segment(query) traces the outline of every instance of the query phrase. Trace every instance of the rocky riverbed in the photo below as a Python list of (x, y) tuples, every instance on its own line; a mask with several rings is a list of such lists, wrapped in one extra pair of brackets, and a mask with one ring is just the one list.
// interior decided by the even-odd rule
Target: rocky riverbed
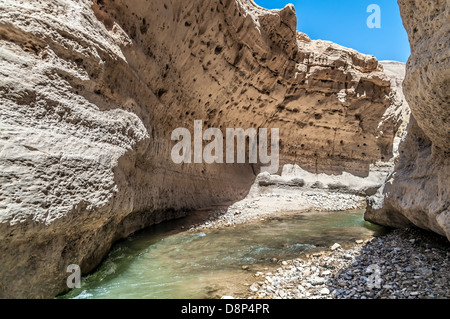
[[(355, 299), (389, 298), (393, 299), (416, 298), (450, 298), (450, 272), (449, 268), (450, 244), (444, 237), (418, 229), (396, 229), (383, 236), (356, 241), (353, 245), (337, 243), (327, 250), (301, 256), (297, 259), (278, 261), (279, 268), (253, 274), (255, 281), (249, 285), (247, 298), (262, 298)], [(259, 191), (243, 200), (225, 208), (213, 210), (205, 221), (190, 227), (191, 232), (203, 229), (226, 227), (285, 215), (311, 211), (338, 211), (360, 209), (365, 206), (365, 197), (353, 194), (311, 188), (300, 190), (291, 188), (273, 188), (267, 193)]]
[(321, 299), (369, 299), (378, 298), (401, 299), (424, 298), (429, 299), (450, 297), (450, 272), (449, 268), (450, 250), (450, 243), (443, 237), (415, 229), (400, 230), (396, 229), (384, 236), (363, 241), (359, 240), (351, 247), (342, 247), (337, 243), (325, 251), (302, 256), (293, 260), (279, 261), (280, 267), (273, 271), (265, 273), (261, 272), (254, 273), (255, 282), (249, 286), (249, 298), (298, 298)]
[[(450, 290), (448, 286), (450, 279), (449, 261), (450, 255), (450, 243), (444, 237), (415, 228), (392, 230), (380, 237), (362, 238), (353, 243), (337, 243), (328, 249), (310, 254), (301, 255), (295, 260), (278, 260), (274, 255), (274, 261), (280, 267), (254, 273), (254, 283), (248, 283), (248, 298), (366, 299), (379, 298), (450, 298)], [(238, 224), (312, 211), (341, 211), (365, 208), (367, 197), (354, 193), (355, 189), (346, 188), (337, 190), (311, 187), (308, 183), (294, 183), (286, 178), (259, 175), (249, 194), (245, 199), (225, 208), (212, 210), (206, 220), (191, 226), (190, 231), (212, 228), (230, 227)], [(271, 184), (275, 181), (275, 185), (267, 187), (267, 179)], [(243, 271), (253, 271), (247, 267)]]

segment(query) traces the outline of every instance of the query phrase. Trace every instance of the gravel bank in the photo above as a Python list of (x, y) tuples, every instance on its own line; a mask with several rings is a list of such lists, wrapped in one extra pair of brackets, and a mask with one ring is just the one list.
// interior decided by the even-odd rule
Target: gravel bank
[(202, 229), (226, 227), (253, 221), (284, 214), (297, 214), (303, 211), (340, 211), (364, 208), (366, 204), (365, 197), (352, 194), (326, 192), (319, 190), (315, 191), (311, 190), (304, 191), (288, 192), (284, 189), (279, 192), (273, 192), (260, 195), (256, 197), (247, 198), (241, 201), (235, 203), (227, 208), (212, 211), (206, 221), (192, 226), (190, 231), (197, 231)]
[(364, 241), (359, 241), (352, 247), (344, 248), (337, 244), (329, 250), (304, 256), (294, 260), (281, 261), (278, 269), (270, 273), (255, 272), (255, 281), (249, 288), (249, 298), (298, 298), (321, 299), (369, 299), (388, 298), (392, 299), (435, 298), (450, 298), (450, 271), (449, 267), (450, 251), (450, 244), (445, 238), (426, 232), (414, 229), (407, 230), (395, 230), (384, 236)]

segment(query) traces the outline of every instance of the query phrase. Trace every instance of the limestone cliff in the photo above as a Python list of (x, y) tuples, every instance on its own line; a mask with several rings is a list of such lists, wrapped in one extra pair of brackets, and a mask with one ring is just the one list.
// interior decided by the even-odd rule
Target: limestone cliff
[(406, 138), (400, 145), (400, 157), (394, 172), (386, 183), (383, 191), (369, 200), (369, 206), (365, 215), (366, 219), (383, 225), (400, 226), (414, 225), (444, 235), (450, 240), (450, 98), (449, 90), (450, 86), (450, 2), (445, 0), (398, 0), (403, 21), (408, 34), (412, 52), (407, 65), (406, 76), (403, 89), (411, 110), (412, 114)]
[(254, 179), (259, 167), (246, 164), (174, 164), (170, 159), (172, 130), (178, 127), (192, 128), (194, 120), (202, 119), (205, 127), (227, 128), (250, 127), (280, 128), (281, 163), (295, 163), (310, 171), (330, 173), (346, 171), (359, 176), (368, 176), (370, 162), (391, 157), (392, 140), (399, 123), (391, 116), (392, 92), (389, 81), (376, 59), (326, 41), (311, 41), (307, 36), (296, 31), (296, 16), (293, 6), (271, 11), (259, 7), (252, 1), (237, 0), (149, 1), (140, 0), (20, 1), (7, 0), (0, 3), (0, 297), (50, 297), (66, 288), (67, 265), (79, 264), (83, 273), (91, 271), (107, 253), (113, 242), (151, 224), (184, 215), (188, 210), (244, 198)]

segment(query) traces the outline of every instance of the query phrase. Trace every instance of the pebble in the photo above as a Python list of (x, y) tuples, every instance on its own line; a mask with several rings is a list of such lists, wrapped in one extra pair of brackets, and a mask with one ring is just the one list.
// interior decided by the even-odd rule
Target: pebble
[(341, 245), (337, 243), (334, 244), (330, 247), (332, 251), (339, 249), (337, 248), (341, 248)]
[(324, 284), (326, 280), (324, 278), (318, 277), (314, 277), (310, 279), (310, 283), (313, 285), (319, 285)]
[(326, 295), (330, 294), (330, 290), (327, 288), (323, 288), (320, 290), (320, 294), (322, 295)]
[(259, 289), (259, 285), (257, 283), (253, 283), (249, 288), (250, 291), (254, 293), (258, 291)]

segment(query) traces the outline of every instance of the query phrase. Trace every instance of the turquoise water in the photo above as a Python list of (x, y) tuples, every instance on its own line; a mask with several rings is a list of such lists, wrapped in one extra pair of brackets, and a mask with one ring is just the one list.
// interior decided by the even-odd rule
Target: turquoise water
[[(82, 278), (81, 288), (73, 290), (58, 298), (216, 298), (226, 294), (230, 295), (246, 289), (243, 283), (257, 270), (275, 266), (271, 259), (290, 259), (299, 257), (302, 253), (329, 247), (336, 242), (341, 244), (378, 235), (384, 232), (383, 228), (364, 221), (362, 211), (326, 213), (304, 213), (219, 229), (206, 230), (194, 232), (180, 231), (183, 220), (169, 222), (154, 226), (142, 231), (115, 245), (105, 260), (95, 272)], [(250, 265), (250, 271), (242, 271), (242, 265)]]

